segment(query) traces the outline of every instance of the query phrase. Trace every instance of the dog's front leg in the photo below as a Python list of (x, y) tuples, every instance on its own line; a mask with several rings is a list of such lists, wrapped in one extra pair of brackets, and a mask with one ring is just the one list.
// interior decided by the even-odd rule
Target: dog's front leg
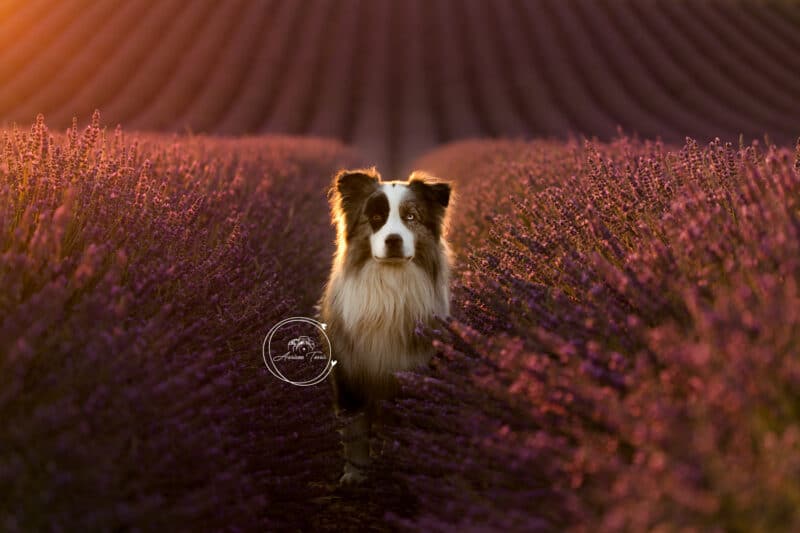
[(366, 478), (366, 470), (370, 462), (369, 435), (371, 422), (368, 410), (362, 410), (342, 429), (342, 437), (345, 463), (344, 472), (339, 481), (343, 485), (350, 485), (363, 482)]

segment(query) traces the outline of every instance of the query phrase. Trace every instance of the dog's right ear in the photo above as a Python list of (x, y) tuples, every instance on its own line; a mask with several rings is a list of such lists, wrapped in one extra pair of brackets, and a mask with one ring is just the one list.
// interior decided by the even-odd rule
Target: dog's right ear
[(334, 180), (336, 190), (343, 200), (360, 198), (369, 194), (374, 190), (380, 180), (380, 176), (374, 167), (368, 169), (342, 170), (337, 173)]
[(368, 169), (342, 170), (338, 172), (334, 178), (333, 189), (338, 200), (335, 204), (346, 222), (346, 230), (348, 238), (359, 216), (358, 212), (364, 198), (376, 190), (380, 181), (380, 176), (374, 167), (373, 167)]

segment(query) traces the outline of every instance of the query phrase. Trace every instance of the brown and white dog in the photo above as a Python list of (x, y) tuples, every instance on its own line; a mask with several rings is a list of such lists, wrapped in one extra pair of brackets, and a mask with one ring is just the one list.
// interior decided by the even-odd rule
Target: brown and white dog
[(432, 344), (414, 333), (417, 322), (431, 326), (436, 318), (449, 315), (449, 286), (450, 252), (443, 236), (446, 212), (451, 196), (451, 185), (420, 172), (412, 173), (407, 181), (381, 181), (380, 175), (374, 168), (342, 171), (336, 174), (331, 192), (332, 218), (337, 227), (337, 247), (330, 276), (320, 304), (320, 315), (326, 325), (336, 364), (331, 375), (337, 414), (354, 414), (352, 421), (343, 431), (345, 466), (339, 483), (348, 484), (365, 480), (364, 469), (369, 463), (369, 431), (380, 401), (391, 397), (398, 391), (394, 372), (427, 364), (433, 352)]

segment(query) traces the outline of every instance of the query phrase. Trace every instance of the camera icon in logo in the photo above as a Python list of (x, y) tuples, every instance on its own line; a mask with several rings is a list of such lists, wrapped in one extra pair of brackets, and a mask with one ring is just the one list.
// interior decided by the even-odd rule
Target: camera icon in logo
[(289, 354), (293, 355), (292, 359), (303, 359), (307, 362), (310, 362), (316, 359), (325, 358), (321, 351), (317, 349), (317, 345), (314, 340), (307, 336), (300, 336), (289, 341), (288, 346), (289, 351), (287, 353), (285, 358), (290, 358)]

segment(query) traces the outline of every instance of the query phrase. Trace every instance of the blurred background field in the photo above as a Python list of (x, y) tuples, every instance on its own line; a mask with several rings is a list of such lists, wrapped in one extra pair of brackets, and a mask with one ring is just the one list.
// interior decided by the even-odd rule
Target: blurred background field
[[(794, 141), (800, 134), (800, 7), (796, 2), (520, 0), (498, 1), (138, 1), (0, 2), (0, 531), (78, 530), (775, 531), (800, 531), (800, 148)], [(334, 251), (326, 193), (336, 169), (375, 164), (386, 177), (419, 167), (454, 182), (457, 195), (448, 236), (457, 255), (452, 319), (427, 332), (439, 350), (430, 367), (400, 375), (403, 395), (385, 406), (397, 423), (377, 428), (372, 445), (382, 453), (363, 487), (338, 488), (341, 457), (328, 388), (297, 389), (272, 378), (261, 360), (261, 343), (270, 326), (290, 315), (312, 316)]]
[(37, 113), (44, 113), (51, 127), (67, 128), (73, 116), (88, 117), (99, 108), (108, 124), (122, 123), (127, 129), (228, 134), (276, 133), (333, 137), (355, 145), (387, 172), (404, 172), (413, 159), (440, 143), (471, 137), (557, 137), (584, 134), (610, 140), (621, 126), (625, 133), (681, 142), (687, 134), (703, 142), (713, 139), (761, 138), (765, 133), (780, 143), (793, 139), (800, 119), (800, 55), (800, 6), (796, 2), (629, 0), (602, 2), (591, 0), (286, 0), (164, 0), (5, 1), (0, 24), (0, 123), (29, 123)]

